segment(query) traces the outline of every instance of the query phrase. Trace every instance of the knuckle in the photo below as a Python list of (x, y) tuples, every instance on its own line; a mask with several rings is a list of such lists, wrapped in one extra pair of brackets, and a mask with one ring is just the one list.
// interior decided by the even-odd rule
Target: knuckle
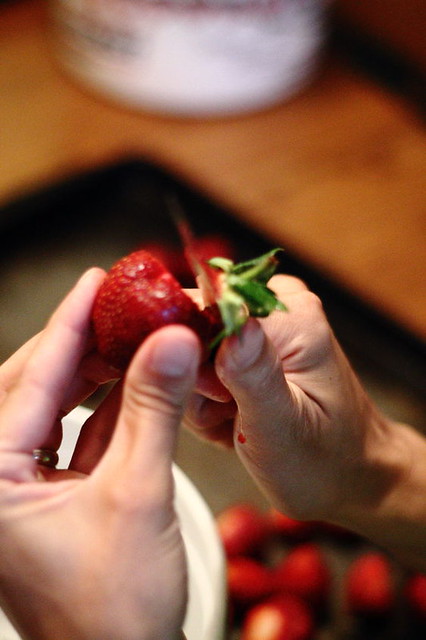
[(312, 291), (306, 290), (299, 295), (299, 302), (306, 324), (315, 340), (315, 344), (321, 349), (325, 348), (331, 344), (333, 332), (326, 316), (321, 299), (314, 293)]
[(300, 292), (300, 299), (302, 300), (305, 307), (310, 313), (320, 315), (324, 315), (323, 305), (321, 300), (317, 294), (310, 290), (306, 289)]
[(138, 413), (144, 410), (150, 410), (162, 414), (173, 415), (182, 411), (184, 400), (181, 389), (165, 389), (154, 384), (135, 384), (130, 380), (127, 385), (126, 390), (126, 401), (128, 409), (133, 412)]
[(295, 293), (303, 292), (308, 290), (306, 283), (301, 279), (295, 276), (279, 274), (273, 276), (270, 280), (268, 285), (276, 292), (279, 297), (284, 296)]

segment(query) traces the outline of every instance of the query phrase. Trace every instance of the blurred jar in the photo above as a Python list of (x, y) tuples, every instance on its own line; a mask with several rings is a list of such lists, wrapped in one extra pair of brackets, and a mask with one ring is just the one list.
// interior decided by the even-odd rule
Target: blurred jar
[(266, 107), (291, 96), (302, 88), (309, 79), (316, 64), (324, 33), (323, 17), (325, 0), (51, 0), (53, 22), (58, 55), (63, 65), (76, 77), (97, 91), (129, 106), (185, 116), (216, 116), (236, 114)]

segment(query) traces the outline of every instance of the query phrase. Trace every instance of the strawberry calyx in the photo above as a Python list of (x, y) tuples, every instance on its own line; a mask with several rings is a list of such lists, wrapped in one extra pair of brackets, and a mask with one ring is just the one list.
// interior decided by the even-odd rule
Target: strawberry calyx
[(214, 348), (223, 338), (234, 334), (238, 335), (250, 316), (255, 317), (265, 317), (276, 310), (287, 311), (286, 307), (277, 297), (275, 293), (266, 285), (278, 267), (276, 255), (282, 249), (276, 248), (258, 257), (238, 264), (226, 258), (218, 257), (210, 259), (207, 263), (207, 268), (214, 271), (214, 278), (208, 277), (209, 282), (214, 281), (214, 286), (215, 296), (215, 301), (219, 309), (223, 324), (223, 329), (211, 344), (209, 348)]
[(282, 248), (275, 248), (256, 258), (236, 264), (230, 259), (222, 257), (214, 257), (207, 261), (203, 259), (198, 246), (189, 224), (177, 201), (174, 199), (170, 201), (170, 209), (183, 244), (185, 255), (201, 292), (205, 308), (217, 306), (224, 327), (209, 345), (211, 351), (220, 343), (223, 338), (234, 334), (238, 335), (250, 316), (257, 317), (266, 317), (275, 310), (287, 311), (286, 306), (279, 300), (274, 292), (266, 285), (277, 269), (278, 261), (276, 254), (280, 252)]

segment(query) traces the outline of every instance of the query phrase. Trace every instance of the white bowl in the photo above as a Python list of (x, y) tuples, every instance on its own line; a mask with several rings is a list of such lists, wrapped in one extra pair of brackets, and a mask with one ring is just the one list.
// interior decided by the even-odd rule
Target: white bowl
[[(183, 472), (176, 465), (173, 470), (176, 484), (176, 509), (180, 520), (187, 553), (189, 572), (189, 602), (184, 627), (187, 640), (223, 640), (226, 604), (225, 589), (225, 566), (222, 548), (216, 529), (214, 519), (202, 496)], [(78, 407), (64, 419), (64, 438), (59, 453), (59, 468), (68, 466), (81, 426), (91, 412), (83, 407)], [(0, 640), (19, 640), (19, 636), (0, 609)]]

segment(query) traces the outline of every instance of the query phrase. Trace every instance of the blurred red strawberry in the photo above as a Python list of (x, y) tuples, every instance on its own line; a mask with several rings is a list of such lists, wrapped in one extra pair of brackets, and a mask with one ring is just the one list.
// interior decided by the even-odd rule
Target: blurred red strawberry
[(241, 556), (228, 559), (227, 568), (227, 578), (228, 590), (231, 602), (237, 605), (246, 605), (257, 602), (262, 599), (270, 595), (273, 591), (274, 584), (273, 577), (271, 570), (260, 562), (250, 558)]
[(235, 245), (226, 236), (216, 233), (211, 233), (197, 238), (197, 250), (200, 258), (206, 261), (216, 257), (222, 257), (227, 258), (235, 262), (237, 259), (237, 253)]
[(232, 556), (249, 554), (258, 549), (266, 540), (269, 530), (267, 520), (264, 514), (253, 505), (240, 503), (231, 506), (221, 512), (216, 518), (217, 528), (227, 556)]
[(364, 553), (354, 560), (348, 569), (345, 578), (345, 592), (346, 600), (349, 611), (356, 614), (375, 615), (382, 615), (388, 613), (393, 607), (395, 603), (395, 595), (392, 571), (389, 560), (383, 553), (373, 551)]
[[(189, 287), (195, 286), (195, 282), (191, 267), (180, 244), (175, 244), (169, 241), (151, 241), (142, 244), (138, 249), (143, 249), (151, 254), (161, 261), (170, 273), (180, 282), (182, 286)], [(205, 262), (215, 257), (221, 257), (236, 261), (237, 253), (235, 247), (231, 241), (223, 235), (216, 233), (212, 233), (197, 237), (196, 241), (197, 253), (198, 257)]]
[(170, 242), (151, 241), (143, 244), (138, 248), (149, 253), (159, 260), (166, 268), (179, 282), (183, 286), (190, 286), (194, 280), (189, 266), (181, 247)]
[(305, 543), (290, 550), (288, 554), (277, 566), (274, 572), (276, 590), (292, 593), (308, 601), (312, 604), (318, 605), (326, 601), (329, 595), (331, 583), (331, 573), (327, 561), (323, 552), (318, 545), (311, 543)]
[(404, 591), (406, 600), (410, 610), (418, 616), (426, 621), (426, 575), (417, 573), (410, 576), (407, 580)]
[(273, 599), (260, 603), (249, 610), (243, 624), (241, 640), (308, 640), (312, 635), (314, 626), (312, 614), (307, 604), (299, 598), (288, 594), (277, 599)]

